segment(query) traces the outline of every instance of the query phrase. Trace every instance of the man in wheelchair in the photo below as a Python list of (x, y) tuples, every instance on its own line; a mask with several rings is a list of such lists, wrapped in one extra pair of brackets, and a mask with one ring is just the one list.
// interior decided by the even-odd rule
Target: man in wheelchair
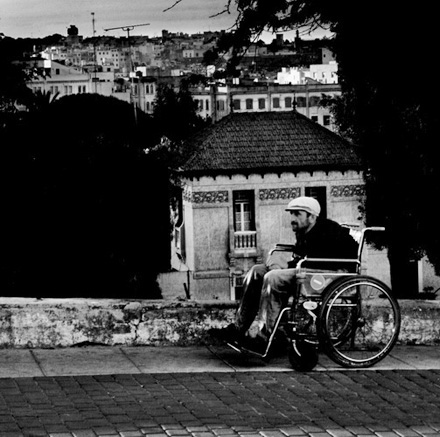
[[(319, 218), (321, 208), (317, 200), (311, 197), (302, 196), (291, 200), (286, 209), (291, 215), (291, 225), (296, 237), (296, 243), (293, 248), (294, 252), (286, 268), (281, 268), (277, 265), (263, 264), (254, 265), (245, 276), (243, 286), (243, 294), (234, 323), (221, 330), (216, 336), (223, 340), (259, 353), (265, 350), (268, 339), (274, 328), (278, 316), (283, 307), (287, 305), (289, 297), (293, 289), (298, 271), (296, 267), (298, 261), (304, 257), (330, 259), (353, 259), (357, 257), (358, 244), (351, 236), (348, 229), (329, 219)], [(313, 269), (322, 270), (335, 270), (335, 263), (321, 262), (313, 265)], [(342, 266), (338, 264), (337, 270), (350, 269), (348, 265)]]

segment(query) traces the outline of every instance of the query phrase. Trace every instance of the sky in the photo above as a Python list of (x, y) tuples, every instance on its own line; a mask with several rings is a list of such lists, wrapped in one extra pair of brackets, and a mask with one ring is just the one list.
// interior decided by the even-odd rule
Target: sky
[[(137, 25), (129, 31), (130, 35), (142, 35), (151, 37), (160, 36), (163, 29), (173, 32), (194, 33), (208, 31), (229, 30), (235, 21), (236, 15), (233, 11), (215, 16), (224, 10), (227, 0), (182, 0), (176, 4), (176, 0), (0, 0), (0, 33), (13, 38), (41, 38), (54, 34), (59, 34), (67, 36), (67, 30), (72, 24), (77, 27), (81, 36), (88, 37), (93, 36), (93, 30), (98, 35), (127, 36), (127, 30), (120, 29), (104, 31), (104, 29), (133, 26)], [(285, 33), (285, 39), (294, 39), (294, 32)], [(269, 43), (273, 38), (273, 34), (266, 34), (264, 38)]]
[(177, 0), (0, 0), (0, 32), (13, 38), (26, 37), (40, 38), (57, 33), (67, 36), (67, 29), (72, 25), (78, 26), (79, 34), (88, 37), (93, 35), (92, 11), (95, 19), (95, 35), (127, 36), (127, 32), (122, 30), (104, 31), (104, 29), (149, 23), (149, 25), (136, 27), (130, 31), (130, 35), (160, 36), (163, 28), (173, 32), (195, 33), (211, 30), (227, 30), (235, 22), (235, 16), (231, 14), (223, 14), (217, 17), (210, 17), (223, 11), (227, 0), (183, 0), (168, 11), (163, 11), (175, 4)]

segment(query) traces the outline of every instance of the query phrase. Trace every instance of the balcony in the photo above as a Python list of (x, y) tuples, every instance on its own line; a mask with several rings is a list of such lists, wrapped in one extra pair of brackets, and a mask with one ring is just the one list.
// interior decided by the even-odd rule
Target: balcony
[(242, 250), (244, 251), (249, 250), (255, 250), (257, 247), (257, 240), (256, 231), (242, 231), (240, 232), (234, 232), (234, 250)]

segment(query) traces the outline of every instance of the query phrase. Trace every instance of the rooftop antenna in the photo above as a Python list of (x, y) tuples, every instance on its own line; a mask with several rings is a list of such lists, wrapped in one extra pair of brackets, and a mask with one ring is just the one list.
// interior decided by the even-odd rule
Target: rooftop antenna
[(120, 29), (127, 32), (127, 38), (129, 38), (129, 32), (135, 28), (133, 27), (145, 26), (151, 24), (149, 23), (143, 23), (145, 24), (140, 24), (124, 26), (109, 28), (103, 30), (106, 31), (107, 31)]
[(94, 85), (95, 93), (97, 93), (97, 54), (96, 50), (95, 29), (95, 21), (94, 12), (91, 12), (92, 18), (93, 41), (94, 53)]
[[(127, 32), (127, 42), (129, 46), (130, 54), (130, 60), (132, 72), (134, 73), (134, 65), (131, 47), (130, 40), (130, 31), (134, 29), (135, 27), (146, 26), (150, 24), (151, 23), (145, 23), (143, 24), (129, 25), (104, 29), (104, 31), (118, 30), (119, 29)], [(132, 73), (131, 82), (132, 83), (131, 90), (131, 95), (133, 102), (135, 120), (136, 124), (137, 122), (136, 101), (134, 97), (134, 89), (133, 76), (134, 76)]]

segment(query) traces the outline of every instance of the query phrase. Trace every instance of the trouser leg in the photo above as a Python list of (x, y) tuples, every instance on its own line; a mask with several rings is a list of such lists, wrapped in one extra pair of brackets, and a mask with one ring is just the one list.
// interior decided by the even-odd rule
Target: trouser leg
[(236, 327), (244, 334), (249, 328), (254, 320), (258, 312), (264, 276), (268, 270), (267, 266), (263, 264), (256, 264), (246, 273), (243, 283), (243, 295), (238, 309), (236, 314), (235, 323)]
[(268, 335), (272, 332), (281, 309), (287, 305), (290, 294), (292, 295), (295, 278), (297, 273), (297, 269), (277, 269), (268, 272), (264, 275), (258, 313), (256, 320), (258, 323), (260, 330), (264, 330)]

